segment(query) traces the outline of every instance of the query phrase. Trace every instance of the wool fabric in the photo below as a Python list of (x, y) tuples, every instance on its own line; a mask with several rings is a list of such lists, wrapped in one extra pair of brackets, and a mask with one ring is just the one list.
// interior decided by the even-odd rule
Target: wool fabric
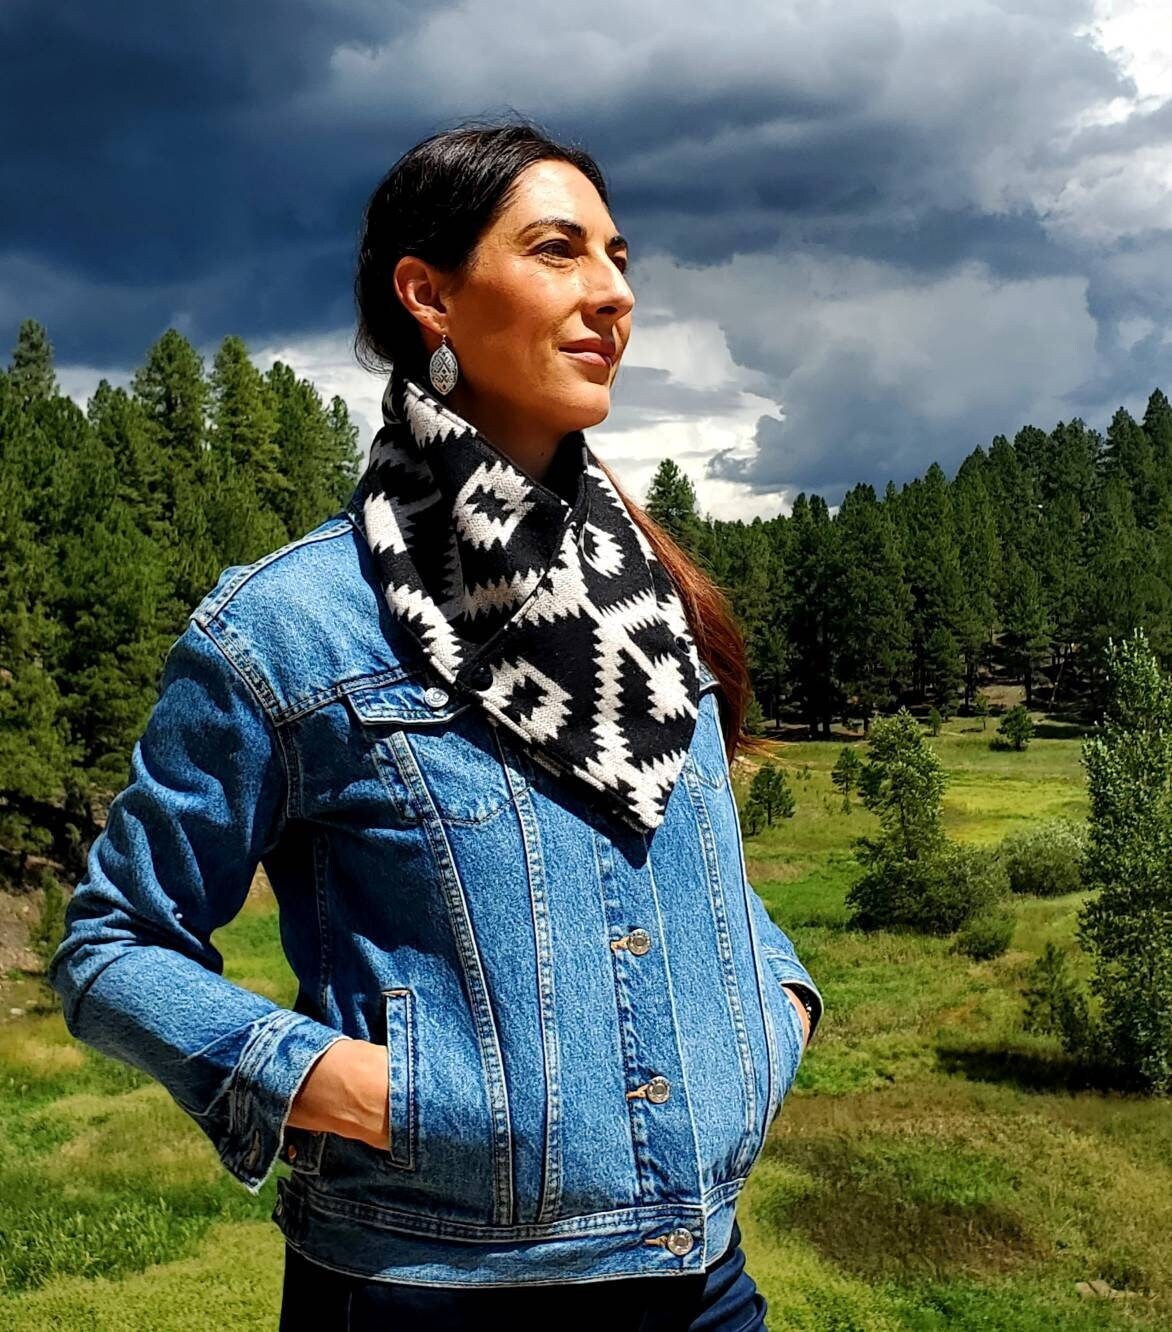
[(383, 420), (347, 509), (370, 546), (387, 607), (417, 642), (434, 672), (455, 689), (467, 692), (493, 721), (522, 739), (543, 767), (587, 785), (621, 820), (648, 834), (659, 826), (687, 756), (698, 713), (698, 652), (676, 589), (579, 429), (563, 435), (543, 481), (532, 477), (472, 424), (410, 377), (393, 368), (382, 399)]

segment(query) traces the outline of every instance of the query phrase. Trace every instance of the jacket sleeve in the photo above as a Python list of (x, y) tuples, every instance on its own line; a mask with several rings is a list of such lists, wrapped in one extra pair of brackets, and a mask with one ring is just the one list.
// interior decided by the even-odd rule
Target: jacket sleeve
[(813, 1008), (807, 1045), (812, 1042), (823, 1012), (822, 995), (805, 966), (800, 962), (792, 941), (773, 920), (757, 892), (749, 885), (752, 912), (765, 959), (778, 983), (799, 985), (808, 991), (813, 1002)]
[(224, 979), (223, 959), (209, 938), (241, 910), (260, 859), (278, 842), (284, 826), (288, 784), (281, 744), (267, 710), (225, 649), (194, 616), (168, 652), (154, 709), (132, 752), (129, 783), (113, 800), (107, 822), (89, 849), (86, 873), (69, 900), (64, 937), (49, 964), (48, 981), (62, 1001), (66, 1027), (82, 1043), (150, 1073), (211, 1140), (225, 1166), (253, 1194), (259, 1193), (280, 1151), (292, 1102), (318, 1056), (346, 1035)]

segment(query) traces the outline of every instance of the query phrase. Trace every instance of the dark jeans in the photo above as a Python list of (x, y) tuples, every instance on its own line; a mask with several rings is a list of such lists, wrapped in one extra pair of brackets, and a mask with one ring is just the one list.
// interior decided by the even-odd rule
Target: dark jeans
[(747, 1272), (736, 1220), (727, 1252), (704, 1272), (675, 1277), (635, 1277), (548, 1285), (477, 1288), (440, 1288), (364, 1279), (332, 1271), (304, 1258), (286, 1242), (284, 1282), (279, 1332), (454, 1332), (465, 1329), (553, 1328), (560, 1332), (591, 1329), (600, 1332), (757, 1332), (765, 1327), (766, 1301)]

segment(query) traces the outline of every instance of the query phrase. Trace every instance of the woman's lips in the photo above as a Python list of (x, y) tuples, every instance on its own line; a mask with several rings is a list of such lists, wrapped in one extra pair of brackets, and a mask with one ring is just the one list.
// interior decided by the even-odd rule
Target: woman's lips
[(565, 354), (583, 361), (608, 368), (611, 364), (609, 359), (601, 353), (590, 351), (575, 351), (562, 349)]

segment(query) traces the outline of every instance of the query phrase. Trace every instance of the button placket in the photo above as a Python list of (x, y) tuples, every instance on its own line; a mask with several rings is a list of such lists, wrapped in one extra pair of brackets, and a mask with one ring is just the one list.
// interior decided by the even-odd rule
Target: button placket
[[(687, 1103), (672, 1095), (672, 1081), (682, 1087), (682, 1052), (677, 1034), (668, 963), (660, 933), (630, 921), (658, 919), (659, 906), (650, 865), (642, 873), (630, 871), (616, 856), (613, 844), (600, 836), (594, 841), (601, 894), (608, 925), (606, 944), (612, 954), (623, 1067), (626, 1078), (647, 1080), (623, 1092), (629, 1110), (636, 1193), (650, 1204), (697, 1195), (703, 1184), (697, 1169), (688, 1170), (688, 1162), (699, 1162), (698, 1155), (681, 1156), (679, 1169), (665, 1173), (666, 1151), (682, 1141), (695, 1145), (695, 1125)], [(696, 1244), (695, 1234), (685, 1230), (687, 1241), (680, 1234), (673, 1242), (683, 1254)], [(638, 1242), (667, 1247), (666, 1236), (644, 1236)]]
[[(661, 1075), (655, 1075), (649, 1081), (626, 1093), (627, 1098), (644, 1097), (656, 1104), (661, 1104), (669, 1099), (671, 1088), (669, 1079)], [(612, 950), (623, 948), (637, 956), (641, 956), (647, 953), (651, 946), (651, 937), (647, 930), (637, 926), (626, 935), (612, 942)]]

